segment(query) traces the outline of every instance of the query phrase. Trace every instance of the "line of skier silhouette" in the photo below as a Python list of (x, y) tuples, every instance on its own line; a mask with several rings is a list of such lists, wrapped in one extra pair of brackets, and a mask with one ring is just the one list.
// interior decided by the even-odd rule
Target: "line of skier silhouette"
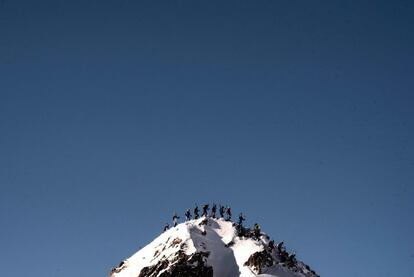
[[(211, 210), (209, 204), (206, 204), (201, 207), (201, 216), (200, 214), (200, 210), (197, 203), (194, 208), (192, 214), (190, 209), (187, 209), (184, 214), (185, 221), (189, 221), (193, 219), (198, 219), (202, 217), (221, 218), (225, 219), (227, 221), (232, 221), (232, 211), (229, 206), (219, 205), (219, 207), (215, 204), (212, 205)], [(267, 248), (270, 252), (276, 251), (276, 253), (281, 263), (285, 264), (289, 267), (295, 267), (297, 264), (296, 255), (295, 253), (291, 254), (287, 253), (283, 240), (276, 245), (274, 240), (269, 240)], [(238, 236), (243, 237), (250, 237), (260, 241), (262, 234), (260, 225), (256, 222), (253, 229), (243, 227), (243, 223), (246, 219), (242, 212), (238, 215), (237, 227)], [(181, 217), (174, 211), (172, 218), (172, 226), (175, 227), (178, 225), (178, 221)], [(164, 232), (171, 228), (167, 222), (164, 227)]]
[[(188, 208), (184, 214), (186, 222), (192, 219), (199, 219), (200, 217), (223, 218), (228, 221), (231, 221), (232, 215), (232, 209), (228, 206), (219, 205), (219, 207), (215, 204), (213, 204), (210, 212), (210, 204), (204, 204), (201, 209), (201, 216), (200, 213), (200, 209), (196, 204), (193, 210), (193, 215)], [(172, 218), (173, 221), (172, 226), (175, 227), (178, 225), (178, 221), (181, 217), (175, 211)], [(169, 230), (170, 226), (167, 222), (164, 227), (164, 231)], [(240, 214), (239, 219), (239, 223), (241, 217), (243, 222), (245, 220), (242, 214)]]

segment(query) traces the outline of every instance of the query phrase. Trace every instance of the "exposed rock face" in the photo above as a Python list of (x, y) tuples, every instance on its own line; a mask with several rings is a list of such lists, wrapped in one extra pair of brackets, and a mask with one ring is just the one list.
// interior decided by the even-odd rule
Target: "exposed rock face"
[(209, 252), (198, 252), (191, 255), (187, 255), (181, 250), (177, 252), (177, 256), (172, 260), (162, 259), (156, 264), (142, 269), (138, 277), (154, 277), (158, 276), (163, 277), (185, 276), (192, 277), (213, 277), (213, 268), (205, 264), (205, 259), (209, 256)]
[(128, 262), (125, 261), (121, 261), (119, 265), (116, 267), (112, 268), (109, 276), (113, 276), (115, 273), (119, 273), (120, 272), (128, 266)]
[(140, 273), (138, 277), (153, 277), (158, 276), (159, 273), (167, 268), (168, 268), (169, 264), (168, 260), (162, 260), (156, 264), (152, 266), (143, 268)]
[(270, 254), (265, 250), (264, 250), (260, 252), (256, 252), (250, 256), (248, 260), (246, 261), (244, 265), (249, 267), (251, 270), (257, 274), (262, 274), (264, 269), (267, 267), (271, 267), (274, 263), (274, 259), (271, 254)]

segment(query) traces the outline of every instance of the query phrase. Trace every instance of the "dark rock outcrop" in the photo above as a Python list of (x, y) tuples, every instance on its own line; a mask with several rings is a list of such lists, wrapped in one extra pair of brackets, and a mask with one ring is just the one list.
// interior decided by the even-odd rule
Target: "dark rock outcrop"
[(191, 255), (186, 255), (183, 251), (179, 250), (174, 258), (169, 260), (165, 259), (160, 260), (157, 264), (147, 267), (143, 268), (138, 276), (139, 277), (154, 277), (159, 275), (161, 277), (174, 277), (178, 276), (197, 277), (213, 277), (213, 267), (206, 265), (205, 260), (209, 255), (209, 252), (198, 252)]
[(250, 256), (248, 260), (246, 261), (244, 265), (247, 266), (253, 271), (257, 274), (261, 274), (266, 267), (271, 267), (274, 263), (274, 259), (270, 253), (269, 253), (265, 250), (264, 250), (260, 252), (256, 252)]
[(114, 275), (115, 273), (119, 273), (120, 272), (128, 266), (128, 263), (125, 261), (121, 261), (119, 265), (116, 267), (112, 268), (110, 273), (109, 275), (110, 277)]

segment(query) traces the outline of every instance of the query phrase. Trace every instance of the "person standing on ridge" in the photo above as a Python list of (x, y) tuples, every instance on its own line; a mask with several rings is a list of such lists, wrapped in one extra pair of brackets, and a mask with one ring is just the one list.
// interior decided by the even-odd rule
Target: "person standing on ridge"
[(245, 221), (246, 220), (242, 213), (240, 213), (238, 219), (238, 224), (241, 228), (244, 220)]
[(164, 226), (163, 230), (164, 232), (168, 230), (170, 227), (168, 223), (167, 222)]
[(211, 211), (211, 216), (212, 218), (216, 218), (216, 212), (217, 208), (216, 204), (213, 204)]
[(199, 217), (199, 210), (197, 205), (195, 205), (194, 212), (194, 219), (198, 219)]
[(206, 216), (207, 218), (209, 208), (209, 204), (205, 204), (202, 209), (203, 211), (201, 216), (204, 217), (202, 216)]
[(270, 240), (268, 244), (268, 246), (271, 252), (272, 251), (275, 249), (275, 245), (274, 242), (275, 244), (274, 240)]
[(244, 220), (245, 220), (245, 218), (242, 213), (240, 213), (238, 219), (237, 232), (238, 230), (238, 236), (243, 236), (245, 235), (245, 231), (242, 225)]
[(176, 212), (174, 212), (173, 217), (173, 226), (176, 227), (177, 225), (177, 220), (181, 217), (178, 216)]
[(225, 211), (225, 207), (221, 205), (220, 206), (219, 211), (221, 219), (222, 218), (224, 218)]
[(257, 223), (255, 223), (254, 228), (254, 234), (256, 239), (258, 240), (260, 239), (261, 231), (260, 225)]
[(187, 209), (185, 213), (186, 221), (192, 220), (191, 219), (191, 214), (190, 209)]
[(228, 221), (232, 221), (231, 220), (232, 215), (231, 208), (228, 206), (226, 210), (227, 218)]
[(279, 253), (285, 252), (285, 250), (286, 250), (284, 246), (284, 242), (282, 241), (277, 244), (277, 248)]
[(297, 264), (296, 255), (294, 252), (293, 254), (289, 254), (287, 259), (287, 263), (288, 267), (293, 267)]

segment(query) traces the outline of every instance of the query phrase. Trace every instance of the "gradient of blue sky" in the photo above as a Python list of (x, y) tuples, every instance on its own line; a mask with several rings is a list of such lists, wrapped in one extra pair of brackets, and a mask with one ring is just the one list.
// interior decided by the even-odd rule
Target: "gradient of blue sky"
[(282, 239), (322, 276), (346, 277), (353, 276), (414, 276), (411, 266), (414, 262), (413, 182), (414, 178), (414, 98), (413, 93), (414, 5), (412, 1), (347, 1), (68, 1), (1, 0), (0, 7), (0, 254), (3, 276), (43, 276), (47, 277), (106, 276), (110, 268), (155, 237), (175, 210), (181, 212), (197, 203), (214, 202), (231, 204), (235, 212), (244, 210), (250, 225), (256, 221), (276, 240)]

